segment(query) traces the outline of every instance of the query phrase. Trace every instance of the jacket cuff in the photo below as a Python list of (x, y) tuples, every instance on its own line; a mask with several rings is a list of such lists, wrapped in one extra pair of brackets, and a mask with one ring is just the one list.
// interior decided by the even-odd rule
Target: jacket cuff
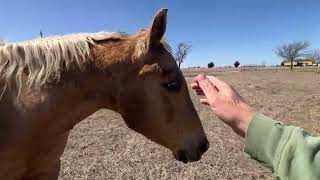
[(253, 117), (250, 123), (246, 134), (245, 151), (250, 157), (256, 160), (261, 162), (270, 167), (273, 168), (273, 164), (277, 158), (277, 154), (276, 150), (279, 144), (283, 125), (279, 122), (272, 119), (266, 116), (261, 113), (257, 112)]

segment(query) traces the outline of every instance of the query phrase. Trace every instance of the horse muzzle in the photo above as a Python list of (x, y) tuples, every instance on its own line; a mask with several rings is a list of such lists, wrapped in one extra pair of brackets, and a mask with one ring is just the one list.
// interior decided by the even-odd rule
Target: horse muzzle
[(190, 150), (185, 150), (181, 149), (173, 153), (176, 160), (180, 161), (186, 164), (186, 163), (191, 162), (197, 161), (201, 159), (202, 155), (207, 151), (209, 147), (209, 143), (207, 139), (205, 138), (196, 146), (197, 147)]

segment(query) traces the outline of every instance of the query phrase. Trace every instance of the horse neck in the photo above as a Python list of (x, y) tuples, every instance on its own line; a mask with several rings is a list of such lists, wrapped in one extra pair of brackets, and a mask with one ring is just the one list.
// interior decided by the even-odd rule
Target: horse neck
[[(47, 122), (42, 126), (49, 127), (48, 134), (53, 134), (62, 133), (71, 129), (78, 123), (102, 108), (115, 110), (116, 104), (115, 98), (117, 90), (114, 81), (116, 80), (108, 77), (108, 73), (103, 72), (93, 69), (87, 69), (83, 71), (77, 70), (71, 70), (64, 73), (58, 83), (46, 85), (45, 87), (40, 90), (32, 90), (28, 92), (22, 92), (21, 97), (20, 95), (22, 105), (27, 108), (30, 109), (29, 114), (33, 116), (39, 117), (39, 122)], [(40, 112), (37, 116), (34, 114)], [(47, 121), (43, 121), (43, 119), (47, 119)]]
[[(57, 102), (57, 104), (63, 104), (64, 108), (69, 109), (72, 107), (71, 110), (75, 113), (69, 113), (71, 117), (67, 119), (75, 119), (70, 121), (67, 125), (63, 125), (68, 129), (72, 128), (76, 124), (82, 120), (89, 116), (98, 110), (103, 108), (108, 109), (119, 112), (119, 103), (118, 99), (120, 94), (123, 90), (123, 86), (126, 81), (130, 78), (134, 76), (134, 70), (136, 66), (122, 60), (121, 62), (115, 63), (106, 67), (102, 70), (96, 67), (92, 68), (88, 68), (84, 72), (76, 71), (71, 71), (65, 74), (61, 83), (62, 84), (52, 90), (59, 92), (58, 94), (61, 94), (60, 98), (60, 102)], [(62, 116), (65, 112), (63, 110)]]
[(73, 70), (65, 73), (62, 77), (63, 80), (56, 85), (58, 86), (52, 89), (55, 91), (59, 91), (62, 96), (62, 100), (71, 98), (73, 103), (84, 103), (89, 104), (93, 107), (95, 111), (104, 108), (111, 109), (115, 109), (115, 102), (114, 100), (116, 96), (115, 91), (116, 93), (118, 88), (117, 85), (117, 79), (108, 71), (102, 71), (99, 69), (90, 67), (83, 71)]

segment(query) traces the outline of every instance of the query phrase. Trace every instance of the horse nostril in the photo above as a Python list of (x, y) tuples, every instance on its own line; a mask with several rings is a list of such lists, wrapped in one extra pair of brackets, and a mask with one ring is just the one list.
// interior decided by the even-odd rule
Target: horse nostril
[(208, 149), (209, 147), (209, 143), (207, 139), (204, 139), (200, 145), (199, 148), (199, 150), (201, 154), (205, 153)]
[(186, 152), (182, 150), (179, 150), (177, 154), (178, 154), (178, 158), (177, 159), (182, 162), (186, 164), (188, 162), (186, 154)]

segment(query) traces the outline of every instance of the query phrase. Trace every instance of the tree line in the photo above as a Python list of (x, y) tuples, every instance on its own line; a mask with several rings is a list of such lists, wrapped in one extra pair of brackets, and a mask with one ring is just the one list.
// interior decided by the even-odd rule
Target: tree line
[[(315, 62), (320, 61), (320, 50), (309, 50), (310, 44), (309, 42), (305, 41), (299, 41), (297, 42), (293, 42), (281, 45), (282, 46), (277, 47), (274, 51), (279, 57), (283, 58), (283, 61), (290, 61), (291, 65), (290, 64), (291, 70), (293, 70), (294, 62), (296, 60), (299, 58), (307, 58), (312, 60)], [(175, 52), (175, 58), (180, 69), (181, 65), (185, 60), (187, 56), (191, 51), (192, 46), (190, 42), (180, 42), (177, 47), (177, 48)], [(214, 62), (209, 62), (207, 65), (208, 68), (212, 68), (215, 66)], [(240, 62), (235, 60), (234, 67), (238, 67), (240, 66)]]
[[(192, 48), (191, 42), (187, 41), (188, 42), (182, 42), (178, 43), (177, 47), (174, 54), (175, 58), (176, 61), (179, 68), (181, 67), (181, 65), (185, 60), (188, 54), (191, 52), (191, 48)], [(208, 62), (208, 68), (213, 68), (215, 66), (214, 62), (210, 62), (209, 64)], [(234, 65), (235, 67), (239, 67), (240, 63), (239, 61), (235, 61)]]

